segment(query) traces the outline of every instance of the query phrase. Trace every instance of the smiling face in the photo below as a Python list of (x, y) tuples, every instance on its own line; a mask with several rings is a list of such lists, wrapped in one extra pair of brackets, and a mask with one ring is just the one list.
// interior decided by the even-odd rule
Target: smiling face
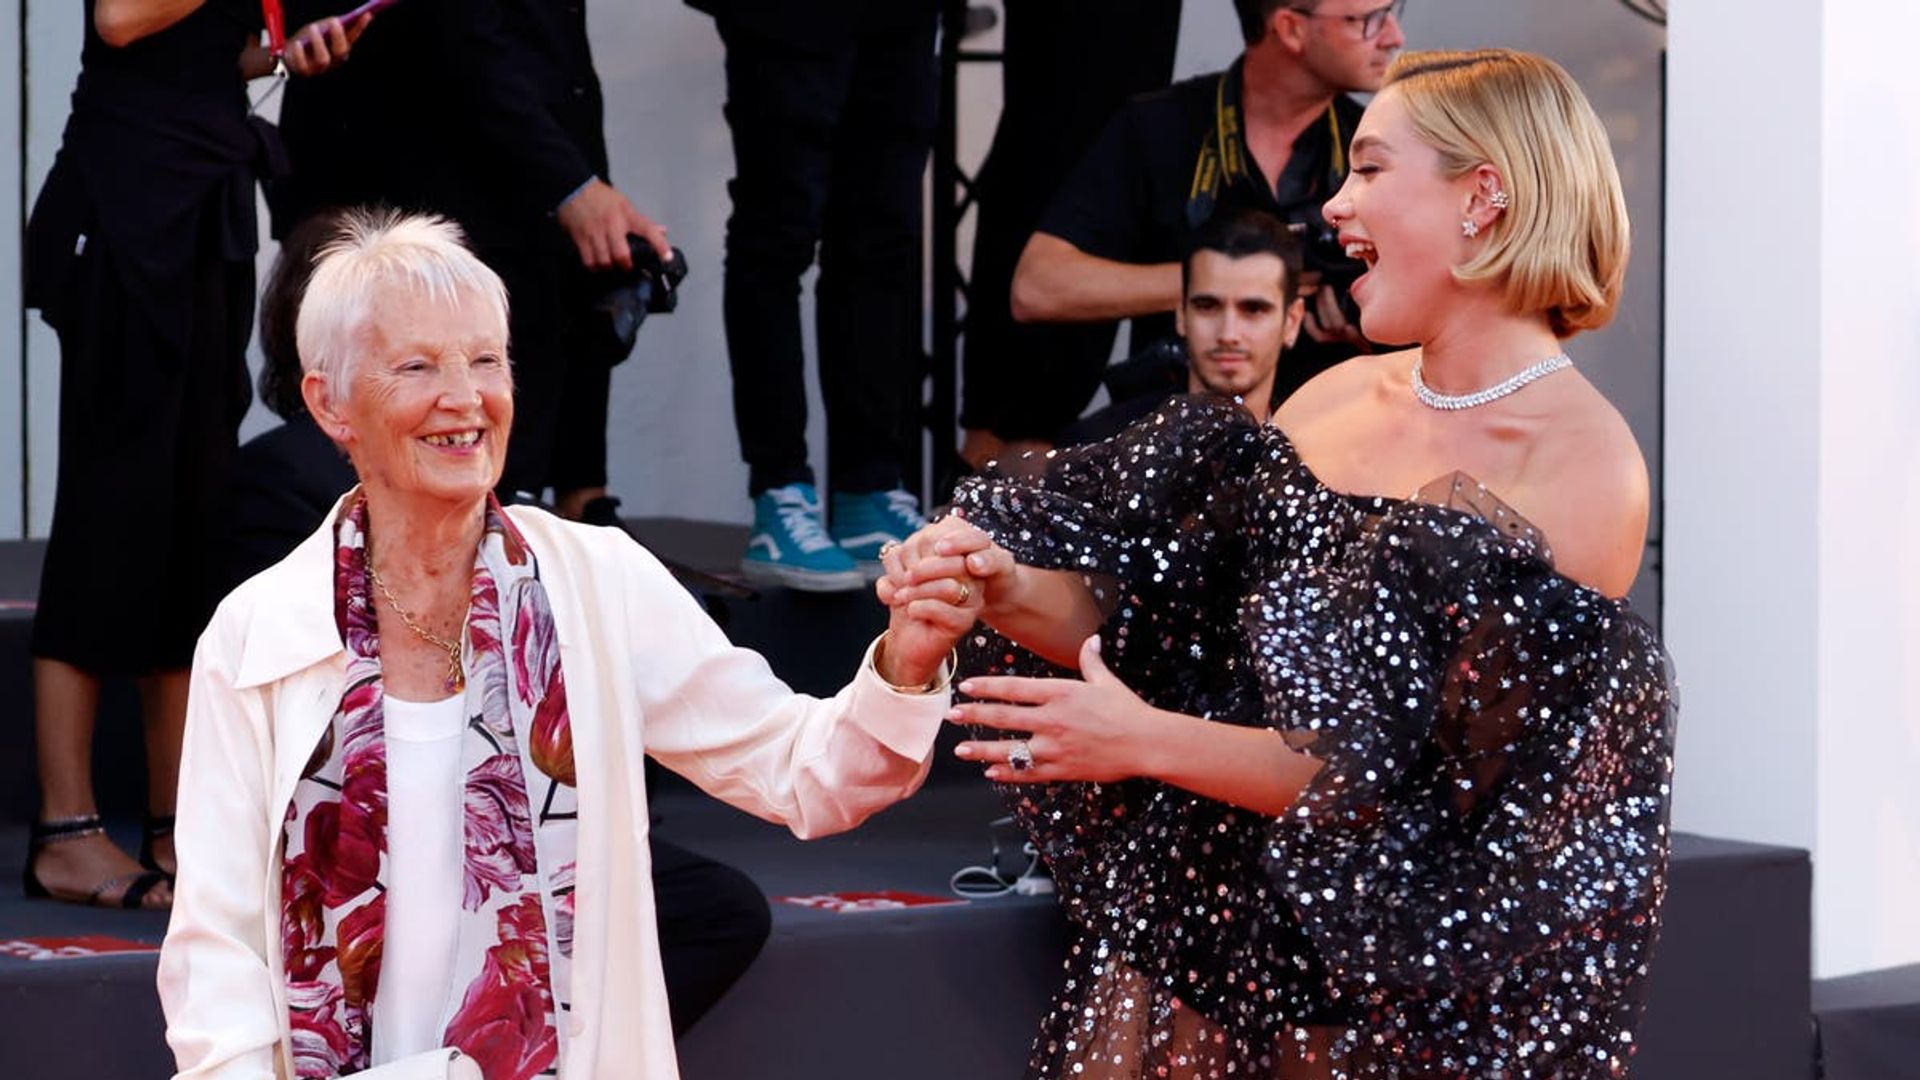
[(1178, 313), (1179, 329), (1186, 341), (1191, 363), (1190, 389), (1242, 397), (1257, 416), (1265, 417), (1269, 405), (1281, 352), (1297, 336), (1304, 309), (1299, 299), (1287, 295), (1288, 270), (1279, 256), (1261, 253), (1235, 257), (1218, 251), (1198, 250), (1190, 258), (1187, 295)]
[(488, 304), (470, 290), (449, 299), (434, 299), (402, 286), (375, 291), (357, 341), (359, 347), (345, 401), (332, 401), (324, 374), (308, 373), (304, 389), (317, 421), (346, 451), (364, 486), (403, 498), (459, 503), (483, 500), (497, 483), (503, 468), (513, 413), (513, 399), (504, 322), (490, 317)]
[(1476, 172), (1452, 179), (1445, 174), (1440, 153), (1417, 137), (1395, 87), (1390, 87), (1372, 101), (1355, 132), (1348, 179), (1322, 211), (1350, 253), (1369, 267), (1349, 290), (1361, 313), (1361, 329), (1370, 340), (1415, 343), (1431, 341), (1439, 322), (1468, 287), (1456, 279), (1453, 270), (1469, 257), (1472, 241), (1463, 236), (1462, 221), (1469, 215), (1486, 213), (1474, 198), (1477, 186), (1490, 182)]

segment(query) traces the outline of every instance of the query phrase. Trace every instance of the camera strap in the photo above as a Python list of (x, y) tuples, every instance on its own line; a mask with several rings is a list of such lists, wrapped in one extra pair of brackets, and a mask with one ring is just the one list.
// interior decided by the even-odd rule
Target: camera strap
[[(1186, 206), (1186, 218), (1189, 228), (1197, 228), (1214, 214), (1222, 191), (1240, 186), (1250, 192), (1257, 191), (1251, 154), (1247, 146), (1242, 95), (1244, 58), (1239, 58), (1216, 80), (1214, 121), (1199, 150)], [(1329, 103), (1326, 113), (1330, 150), (1326, 192), (1330, 195), (1344, 183), (1347, 171), (1345, 136), (1335, 103)], [(1271, 201), (1275, 194), (1269, 190), (1262, 201)]]

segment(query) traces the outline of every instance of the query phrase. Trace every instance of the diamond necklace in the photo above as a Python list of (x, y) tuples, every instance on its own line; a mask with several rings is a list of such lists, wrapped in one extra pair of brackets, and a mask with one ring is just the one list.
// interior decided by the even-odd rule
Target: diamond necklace
[(1422, 361), (1417, 359), (1414, 363), (1411, 375), (1412, 388), (1419, 401), (1430, 408), (1447, 411), (1457, 411), (1483, 405), (1509, 395), (1537, 380), (1572, 365), (1572, 360), (1564, 351), (1536, 363), (1497, 384), (1467, 394), (1451, 395), (1438, 392), (1429, 387), (1422, 378)]

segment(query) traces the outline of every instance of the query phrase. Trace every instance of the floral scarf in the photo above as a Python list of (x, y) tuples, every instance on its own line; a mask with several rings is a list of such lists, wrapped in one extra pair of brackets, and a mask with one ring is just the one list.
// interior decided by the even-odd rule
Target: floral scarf
[[(555, 996), (570, 986), (577, 807), (566, 690), (552, 616), (532, 552), (496, 501), (490, 499), (472, 580), (472, 599), (464, 646), (466, 730), (463, 736), (465, 887), (459, 922), (453, 986), (466, 988), (446, 1027), (443, 1042), (476, 1059), (488, 1080), (517, 1080), (558, 1073), (562, 1049), (556, 1015), (569, 1005)], [(369, 592), (366, 500), (356, 496), (337, 520), (334, 568), (335, 614), (349, 656), (344, 696), (295, 790), (283, 833), (282, 926), (294, 1069), (299, 1078), (332, 1077), (367, 1069), (372, 1063), (372, 1008), (377, 996), (385, 925), (387, 794), (382, 673), (376, 615)], [(536, 814), (530, 790), (541, 795)]]

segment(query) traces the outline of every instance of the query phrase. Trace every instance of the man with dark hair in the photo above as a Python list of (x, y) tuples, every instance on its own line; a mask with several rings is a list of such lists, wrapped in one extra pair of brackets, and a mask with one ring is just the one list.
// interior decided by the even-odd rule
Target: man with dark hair
[(1305, 301), (1298, 295), (1302, 269), (1301, 245), (1284, 223), (1266, 212), (1226, 208), (1200, 226), (1180, 267), (1181, 303), (1174, 316), (1184, 349), (1184, 379), (1114, 404), (1071, 425), (1062, 435), (1060, 445), (1074, 445), (1110, 437), (1150, 413), (1174, 393), (1212, 393), (1236, 397), (1257, 421), (1265, 422), (1280, 397), (1275, 391), (1281, 361), (1298, 338), (1305, 316)]
[[(1376, 90), (1404, 40), (1398, 19), (1405, 0), (1235, 0), (1247, 38), (1247, 48), (1231, 67), (1136, 99), (1116, 115), (1056, 197), (1022, 255), (1012, 288), (1012, 314), (1025, 322), (1097, 323), (1133, 319), (1133, 351), (1170, 335), (1181, 298), (1179, 261), (1194, 230), (1224, 206), (1260, 209), (1284, 221), (1300, 238), (1305, 260), (1302, 291), (1311, 290), (1305, 339), (1276, 377), (1276, 393), (1283, 398), (1319, 371), (1365, 347), (1343, 286), (1360, 272), (1320, 216), (1320, 207), (1345, 180), (1347, 143), (1363, 108), (1346, 94)], [(1009, 371), (969, 382), (967, 396), (1004, 394), (1015, 384), (1030, 401), (1048, 403), (1051, 413), (1029, 411), (1025, 430), (996, 432), (1004, 438), (1049, 441), (1082, 410), (1102, 377), (1103, 369), (1060, 366), (1039, 371)]]

